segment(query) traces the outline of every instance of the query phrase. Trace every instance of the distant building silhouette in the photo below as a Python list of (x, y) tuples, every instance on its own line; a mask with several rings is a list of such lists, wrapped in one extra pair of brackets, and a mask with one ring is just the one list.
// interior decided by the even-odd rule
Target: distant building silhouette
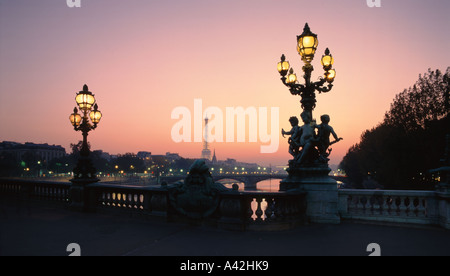
[(140, 159), (145, 160), (151, 160), (152, 155), (151, 152), (145, 151), (140, 151), (137, 153), (137, 157)]
[(4, 141), (0, 143), (0, 154), (7, 153), (14, 155), (20, 161), (25, 153), (29, 152), (35, 155), (40, 161), (49, 163), (48, 162), (56, 158), (64, 157), (66, 154), (66, 150), (62, 146), (58, 145), (38, 144), (28, 142), (24, 144), (18, 143), (16, 142)]

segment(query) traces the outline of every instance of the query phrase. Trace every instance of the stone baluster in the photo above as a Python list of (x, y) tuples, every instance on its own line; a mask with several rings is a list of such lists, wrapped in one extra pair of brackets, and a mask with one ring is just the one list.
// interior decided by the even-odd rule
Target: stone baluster
[(122, 197), (122, 193), (116, 193), (116, 200), (117, 202), (116, 207), (122, 207), (123, 202)]
[(253, 217), (254, 213), (253, 206), (255, 201), (257, 200), (251, 197), (252, 198), (248, 198), (245, 202), (246, 206), (244, 206), (246, 211), (246, 220), (253, 221), (254, 219)]
[(127, 196), (127, 200), (126, 204), (127, 202), (126, 206), (131, 209), (134, 209), (134, 205), (135, 207), (134, 202), (133, 195), (132, 193), (128, 193)]
[(404, 217), (407, 216), (407, 208), (408, 208), (405, 203), (407, 197), (403, 196), (398, 197), (400, 198), (399, 211), (399, 215), (400, 217)]
[[(271, 220), (275, 220), (277, 219), (276, 212), (278, 201), (279, 200), (275, 198), (271, 198), (269, 202), (271, 202), (266, 210), (266, 214), (267, 218)], [(269, 207), (270, 205), (270, 209)]]
[(118, 196), (115, 192), (111, 192), (112, 198), (112, 202), (111, 200), (112, 204), (110, 204), (114, 207), (117, 207), (118, 205)]
[(106, 197), (105, 201), (107, 206), (111, 207), (112, 205), (112, 196), (111, 192), (108, 191), (106, 194)]
[(348, 205), (346, 212), (347, 210), (348, 214), (354, 214), (356, 213), (356, 209), (355, 196), (351, 195), (349, 195), (347, 199), (347, 207)]
[(125, 207), (126, 209), (127, 205), (127, 197), (125, 193), (122, 193), (121, 196), (121, 207)]
[(263, 216), (266, 221), (270, 221), (271, 219), (272, 214), (272, 210), (273, 198), (265, 198), (266, 205), (263, 211), (264, 212)]
[(364, 213), (367, 215), (371, 215), (372, 213), (372, 209), (371, 198), (370, 196), (366, 196), (364, 204)]
[(144, 194), (140, 194), (139, 197), (139, 208), (142, 210), (146, 210), (145, 208), (144, 201), (145, 203), (144, 199), (145, 201), (145, 196)]
[(426, 199), (423, 199), (419, 197), (418, 200), (418, 204), (417, 208), (416, 206), (417, 212), (418, 217), (422, 217), (422, 218), (426, 217)]
[(362, 196), (355, 196), (356, 202), (356, 210), (357, 214), (364, 214), (364, 202), (363, 204), (364, 197)]
[(392, 200), (391, 197), (387, 196), (383, 196), (382, 199), (382, 204), (381, 209), (382, 207), (381, 215), (385, 216), (389, 216), (391, 211)]
[(373, 213), (374, 215), (378, 215), (382, 214), (382, 209), (383, 197), (381, 196), (374, 196), (373, 199), (374, 203), (373, 204)]
[(132, 209), (134, 209), (139, 210), (140, 208), (138, 199), (138, 195), (136, 194), (132, 194)]
[(261, 204), (263, 199), (261, 197), (257, 197), (256, 199), (255, 197), (256, 203), (256, 207), (255, 214), (256, 216), (255, 221), (259, 222), (263, 220), (263, 213)]

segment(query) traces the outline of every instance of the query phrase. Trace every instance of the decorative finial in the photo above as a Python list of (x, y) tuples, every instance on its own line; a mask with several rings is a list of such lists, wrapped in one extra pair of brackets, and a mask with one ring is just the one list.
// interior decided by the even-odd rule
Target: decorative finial
[(325, 55), (330, 55), (330, 52), (328, 48), (326, 48), (325, 53)]
[(310, 28), (308, 24), (309, 23), (306, 23), (304, 28), (304, 32), (307, 33), (311, 32)]
[(88, 92), (88, 86), (85, 84), (83, 87), (83, 91), (86, 92)]

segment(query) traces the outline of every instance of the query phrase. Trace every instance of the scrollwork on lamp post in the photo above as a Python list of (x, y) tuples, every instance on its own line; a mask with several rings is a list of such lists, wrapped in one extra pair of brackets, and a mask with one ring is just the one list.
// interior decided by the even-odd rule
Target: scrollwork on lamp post
[(311, 64), (317, 49), (318, 43), (317, 35), (311, 32), (308, 24), (306, 23), (303, 33), (299, 36), (297, 36), (297, 50), (305, 64), (302, 69), (304, 73), (303, 77), (305, 81), (305, 84), (300, 84), (292, 67), (291, 67), (284, 54), (282, 55), (281, 60), (278, 64), (278, 71), (282, 77), (281, 80), (289, 89), (292, 95), (300, 95), (302, 107), (310, 116), (312, 119), (312, 112), (316, 105), (316, 97), (315, 92), (326, 93), (330, 91), (333, 87), (333, 82), (337, 72), (332, 68), (334, 60), (328, 48), (326, 49), (321, 61), (325, 72), (324, 76), (319, 78), (319, 81), (315, 82), (311, 82), (311, 73), (315, 70)]

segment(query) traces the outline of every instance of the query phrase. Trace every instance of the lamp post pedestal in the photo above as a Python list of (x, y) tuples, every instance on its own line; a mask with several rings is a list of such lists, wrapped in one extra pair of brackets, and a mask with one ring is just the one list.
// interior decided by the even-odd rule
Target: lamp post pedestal
[(75, 211), (84, 212), (88, 212), (92, 211), (95, 206), (95, 196), (89, 186), (91, 184), (95, 183), (99, 181), (99, 179), (71, 179), (72, 184), (69, 190), (69, 199), (70, 197), (69, 209)]
[(294, 168), (289, 171), (289, 176), (280, 182), (280, 191), (297, 191), (306, 192), (306, 203), (307, 205), (306, 212), (309, 222), (314, 223), (321, 223), (340, 224), (340, 217), (338, 211), (338, 195), (337, 182), (328, 175), (331, 170), (328, 166), (326, 167)]

